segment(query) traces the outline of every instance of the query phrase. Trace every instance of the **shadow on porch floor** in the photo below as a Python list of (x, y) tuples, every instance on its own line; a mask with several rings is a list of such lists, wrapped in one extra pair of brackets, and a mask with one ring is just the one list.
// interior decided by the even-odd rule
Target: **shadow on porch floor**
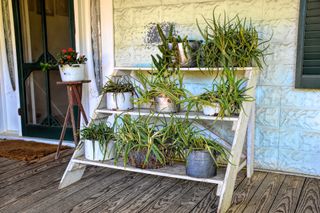
[[(216, 185), (186, 181), (101, 168), (89, 167), (81, 181), (59, 191), (58, 185), (70, 157), (72, 151), (64, 151), (59, 161), (54, 161), (53, 156), (47, 157), (36, 163), (30, 164), (19, 161), (14, 161), (0, 158), (0, 212), (6, 213), (27, 212), (51, 212), (125, 212), (216, 212), (218, 199), (215, 195)], [(307, 178), (260, 172), (256, 172), (251, 180), (245, 178), (245, 174), (243, 171), (238, 177), (232, 206), (228, 212), (267, 212), (320, 212), (320, 180)]]

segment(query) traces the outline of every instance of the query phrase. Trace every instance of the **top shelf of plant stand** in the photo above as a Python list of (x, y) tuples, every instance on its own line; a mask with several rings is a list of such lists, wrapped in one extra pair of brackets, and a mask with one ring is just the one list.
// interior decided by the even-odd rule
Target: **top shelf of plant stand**
[(105, 108), (101, 108), (96, 110), (96, 112), (106, 114), (119, 114), (130, 115), (143, 116), (147, 116), (151, 114), (159, 115), (159, 117), (165, 117), (169, 118), (173, 116), (177, 118), (187, 118), (191, 119), (208, 120), (213, 120), (213, 121), (217, 120), (222, 121), (230, 121), (234, 122), (238, 121), (238, 117), (234, 116), (230, 117), (222, 117), (202, 115), (204, 114), (200, 112), (189, 112), (189, 115), (186, 115), (186, 112), (168, 113), (163, 113), (153, 112), (152, 110), (148, 109), (135, 109), (126, 111), (118, 110), (117, 111), (113, 110), (109, 110)]
[[(152, 67), (115, 67), (114, 70), (121, 71), (148, 71), (153, 70), (156, 68)], [(203, 68), (195, 67), (193, 68), (180, 68), (180, 71), (193, 71), (191, 72), (200, 71), (222, 71), (225, 69), (221, 67), (219, 68)], [(234, 68), (234, 70), (239, 71), (244, 71), (242, 70), (250, 71), (256, 68), (252, 67), (236, 67), (238, 68)]]

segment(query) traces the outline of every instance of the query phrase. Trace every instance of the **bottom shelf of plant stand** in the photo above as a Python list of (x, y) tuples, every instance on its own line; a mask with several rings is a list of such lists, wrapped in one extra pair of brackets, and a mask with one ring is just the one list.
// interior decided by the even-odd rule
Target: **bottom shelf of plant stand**
[(83, 164), (103, 167), (121, 170), (134, 172), (159, 176), (175, 178), (194, 181), (210, 183), (219, 184), (219, 185), (223, 184), (224, 179), (225, 175), (225, 168), (218, 168), (216, 176), (211, 178), (199, 178), (191, 177), (186, 175), (186, 171), (185, 164), (183, 163), (176, 163), (172, 165), (163, 167), (158, 169), (142, 169), (134, 167), (133, 167), (129, 165), (124, 166), (122, 158), (121, 160), (120, 158), (115, 166), (114, 161), (115, 160), (99, 161), (92, 161), (88, 160), (83, 157), (73, 158), (72, 161), (74, 163)]

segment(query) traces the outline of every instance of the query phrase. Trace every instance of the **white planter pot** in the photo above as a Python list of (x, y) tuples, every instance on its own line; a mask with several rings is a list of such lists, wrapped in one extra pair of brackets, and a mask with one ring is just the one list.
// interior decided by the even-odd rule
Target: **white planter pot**
[(214, 103), (213, 106), (209, 105), (206, 105), (202, 106), (203, 110), (203, 114), (205, 115), (209, 115), (211, 116), (217, 114), (219, 114), (221, 108), (219, 104), (218, 103)]
[(81, 81), (85, 80), (85, 77), (84, 64), (75, 64), (71, 66), (67, 65), (59, 66), (60, 73), (62, 81), (66, 82), (71, 81)]
[(115, 150), (114, 145), (115, 145), (114, 141), (110, 141), (107, 145), (101, 146), (100, 145), (98, 141), (86, 140), (84, 141), (85, 157), (86, 159), (94, 161), (98, 161), (109, 160), (114, 158), (114, 154)]
[(132, 92), (127, 92), (123, 93), (107, 93), (105, 94), (105, 98), (107, 109), (112, 110), (128, 110), (133, 109), (133, 105), (132, 100), (133, 96)]

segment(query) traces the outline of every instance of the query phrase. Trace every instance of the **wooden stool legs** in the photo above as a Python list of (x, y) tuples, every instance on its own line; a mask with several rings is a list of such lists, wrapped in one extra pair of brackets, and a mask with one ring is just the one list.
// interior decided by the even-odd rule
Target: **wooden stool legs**
[[(72, 126), (74, 143), (77, 145), (79, 140), (79, 131), (78, 133), (80, 126), (80, 119), (81, 113), (84, 119), (86, 125), (87, 123), (88, 125), (88, 120), (81, 102), (82, 87), (82, 83), (69, 83), (71, 84), (67, 84), (67, 86), (68, 102), (69, 102), (67, 111), (62, 130), (60, 137), (59, 144), (57, 148), (55, 159), (59, 158), (61, 146), (66, 132), (68, 122), (70, 119)], [(75, 119), (74, 106), (78, 106), (78, 114), (77, 112), (78, 118), (78, 122), (76, 123)]]

